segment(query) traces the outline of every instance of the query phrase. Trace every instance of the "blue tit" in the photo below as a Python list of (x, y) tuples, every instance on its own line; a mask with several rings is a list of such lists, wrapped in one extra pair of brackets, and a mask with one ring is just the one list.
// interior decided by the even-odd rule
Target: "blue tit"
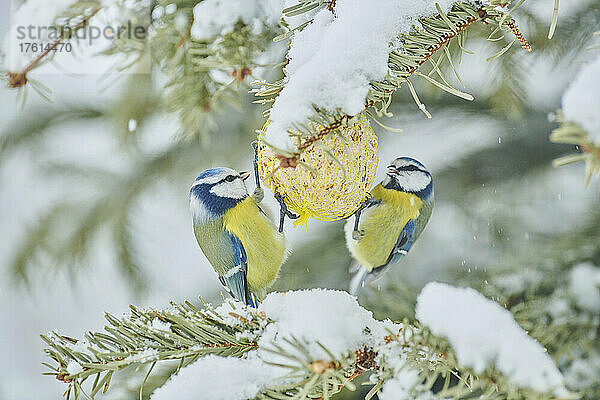
[(229, 168), (219, 167), (206, 170), (197, 177), (190, 190), (190, 206), (192, 211), (194, 232), (199, 246), (218, 275), (221, 282), (237, 300), (254, 307), (258, 306), (258, 300), (266, 296), (266, 291), (276, 279), (280, 268), (286, 256), (285, 240), (283, 234), (277, 231), (274, 225), (258, 204), (262, 199), (263, 193), (259, 186), (253, 195), (249, 195), (244, 180), (251, 175), (247, 172), (238, 172)]
[(357, 213), (355, 222), (348, 221), (345, 227), (347, 247), (355, 260), (355, 275), (351, 282), (350, 292), (357, 296), (366, 283), (371, 282), (406, 255), (425, 227), (431, 215), (434, 203), (433, 179), (425, 166), (416, 160), (406, 157), (401, 157), (396, 159), (388, 166), (385, 179), (370, 192), (371, 196)]

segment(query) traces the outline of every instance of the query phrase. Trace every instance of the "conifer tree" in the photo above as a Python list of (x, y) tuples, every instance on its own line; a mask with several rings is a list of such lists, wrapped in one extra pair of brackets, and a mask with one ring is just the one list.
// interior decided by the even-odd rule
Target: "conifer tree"
[[(214, 298), (215, 306), (196, 299), (148, 308), (133, 306), (121, 317), (107, 313), (105, 330), (92, 330), (73, 337), (58, 330), (41, 334), (45, 347), (44, 373), (62, 383), (67, 399), (114, 397), (165, 400), (176, 398), (246, 399), (471, 399), (592, 399), (600, 397), (600, 218), (596, 193), (584, 189), (600, 171), (598, 104), (598, 32), (600, 8), (594, 0), (559, 14), (557, 2), (544, 13), (531, 1), (459, 1), (382, 3), (376, 12), (369, 2), (302, 0), (251, 2), (247, 0), (103, 1), (74, 0), (47, 14), (61, 35), (46, 42), (45, 49), (18, 60), (8, 50), (3, 77), (7, 88), (18, 92), (24, 105), (35, 95), (50, 99), (53, 89), (35, 77), (36, 70), (52, 62), (62, 45), (86, 46), (77, 36), (101, 17), (113, 23), (131, 21), (149, 34), (141, 38), (117, 34), (103, 54), (117, 61), (117, 71), (129, 70), (120, 103), (107, 108), (84, 104), (37, 115), (34, 123), (23, 119), (4, 129), (0, 138), (0, 153), (7, 158), (43, 140), (51, 125), (65, 121), (88, 122), (99, 117), (117, 128), (111, 130), (133, 167), (122, 173), (90, 165), (48, 162), (49, 173), (88, 183), (98, 195), (60, 201), (48, 208), (19, 243), (10, 263), (11, 276), (27, 286), (43, 267), (68, 269), (73, 276), (96, 273), (86, 267), (99, 236), (108, 232), (120, 273), (139, 294), (148, 291), (144, 257), (137, 253), (132, 225), (139, 202), (157, 181), (186, 181), (197, 172), (199, 154), (220, 164), (251, 156), (250, 141), (261, 140), (261, 172), (268, 189), (293, 195), (293, 182), (303, 170), (317, 181), (328, 174), (313, 174), (327, 166), (346, 180), (364, 166), (370, 179), (356, 198), (331, 204), (335, 183), (304, 198), (304, 224), (310, 218), (338, 220), (321, 226), (319, 233), (296, 244), (272, 292), (256, 310), (230, 300)], [(376, 168), (384, 168), (389, 143), (420, 151), (423, 146), (440, 149), (431, 151), (439, 203), (423, 241), (436, 249), (416, 248), (399, 269), (365, 289), (358, 302), (342, 291), (348, 288), (350, 258), (339, 221), (353, 213), (374, 182)], [(578, 59), (577, 76), (562, 97), (561, 110), (549, 109), (530, 81), (543, 68), (538, 59), (565, 64)], [(137, 127), (152, 123), (158, 109), (177, 121), (175, 137), (157, 151), (146, 151)], [(403, 138), (396, 125), (399, 121), (446, 135)], [(567, 197), (558, 222), (548, 220), (547, 199)], [(485, 52), (485, 65), (463, 66), (473, 47)], [(375, 128), (374, 144), (365, 145), (366, 132), (354, 128), (364, 120)], [(585, 161), (581, 182), (572, 181), (572, 167), (548, 168)], [(336, 137), (357, 164), (349, 164), (337, 155)], [(463, 79), (478, 74), (481, 85), (471, 94)], [(290, 182), (273, 178), (278, 170), (291, 175)]]

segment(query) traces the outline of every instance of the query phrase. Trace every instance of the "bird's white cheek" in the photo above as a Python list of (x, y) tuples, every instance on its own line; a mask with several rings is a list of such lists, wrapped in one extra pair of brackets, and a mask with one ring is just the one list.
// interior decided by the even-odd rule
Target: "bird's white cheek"
[(235, 199), (241, 199), (247, 196), (247, 190), (245, 186), (244, 182), (238, 179), (233, 182), (224, 182), (213, 186), (210, 190), (210, 192), (220, 197)]
[(427, 175), (423, 173), (413, 173), (403, 179), (404, 182), (401, 183), (405, 190), (414, 192), (418, 192), (425, 189), (429, 185), (431, 178)]

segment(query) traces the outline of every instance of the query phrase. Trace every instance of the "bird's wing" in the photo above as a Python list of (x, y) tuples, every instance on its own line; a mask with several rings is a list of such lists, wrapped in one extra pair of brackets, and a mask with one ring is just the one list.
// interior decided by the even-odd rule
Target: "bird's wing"
[(382, 265), (375, 268), (370, 271), (365, 268), (361, 268), (357, 271), (350, 284), (350, 293), (357, 296), (365, 285), (376, 279), (386, 271), (409, 251), (416, 238), (414, 234), (417, 224), (415, 220), (411, 219), (404, 227), (399, 236), (386, 262)]
[(428, 201), (423, 204), (420, 210), (419, 216), (417, 217), (416, 222), (415, 230), (413, 234), (413, 242), (416, 241), (424, 229), (428, 222), (432, 213), (433, 208), (434, 204), (433, 201)]
[(408, 253), (413, 244), (418, 238), (424, 229), (431, 215), (433, 207), (433, 202), (425, 202), (421, 208), (418, 216), (414, 219), (410, 219), (404, 227), (399, 236), (396, 243), (385, 264), (375, 269), (384, 268), (396, 262)]
[(374, 280), (389, 269), (392, 265), (396, 263), (407, 254), (417, 237), (418, 219), (411, 219), (406, 224), (400, 234), (393, 248), (384, 264), (375, 268), (369, 272), (367, 276), (365, 276), (366, 283), (370, 282)]
[(382, 267), (396, 262), (402, 257), (407, 254), (416, 239), (415, 235), (417, 224), (417, 219), (410, 219), (406, 224), (402, 230), (386, 262)]
[(256, 297), (249, 292), (247, 280), (247, 258), (245, 250), (242, 243), (238, 237), (230, 233), (225, 233), (229, 238), (233, 252), (233, 266), (227, 270), (227, 272), (219, 277), (221, 282), (229, 291), (232, 296), (243, 303), (256, 307), (257, 305)]
[(413, 219), (409, 219), (401, 231), (393, 248), (384, 264), (375, 268), (370, 271), (364, 268), (358, 269), (351, 282), (350, 291), (352, 294), (357, 296), (363, 287), (368, 283), (376, 279), (389, 269), (393, 265), (406, 255), (412, 246), (424, 229), (431, 215), (433, 207), (433, 202), (425, 202), (419, 212), (419, 216)]

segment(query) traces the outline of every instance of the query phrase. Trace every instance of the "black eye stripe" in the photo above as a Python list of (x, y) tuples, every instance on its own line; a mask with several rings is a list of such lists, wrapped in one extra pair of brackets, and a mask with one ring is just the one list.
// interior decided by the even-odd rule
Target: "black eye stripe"
[(389, 167), (397, 171), (416, 171), (427, 172), (414, 165), (406, 165), (398, 167), (392, 166)]
[(228, 175), (228, 176), (221, 180), (219, 183), (227, 181), (228, 182), (233, 182), (236, 178), (237, 180), (237, 176), (233, 175)]

